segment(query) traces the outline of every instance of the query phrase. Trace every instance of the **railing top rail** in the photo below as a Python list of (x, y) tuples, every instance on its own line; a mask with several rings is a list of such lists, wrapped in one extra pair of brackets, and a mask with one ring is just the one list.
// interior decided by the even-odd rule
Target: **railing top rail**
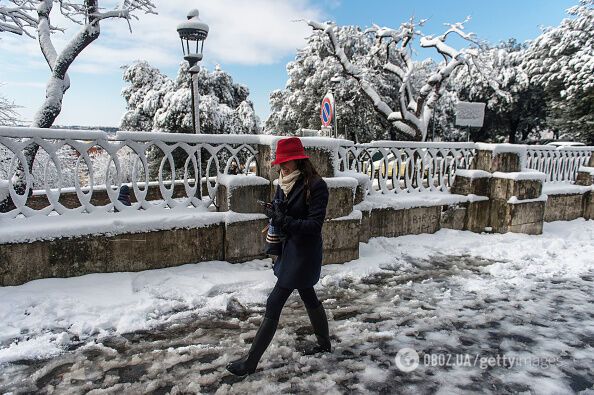
[[(32, 138), (37, 137), (47, 139), (97, 140), (103, 139), (108, 140), (125, 140), (142, 142), (157, 141), (177, 143), (182, 142), (193, 144), (256, 144), (271, 145), (274, 149), (278, 140), (288, 137), (284, 136), (261, 134), (197, 134), (166, 132), (132, 131), (119, 131), (114, 134), (99, 130), (78, 130), (20, 127), (10, 127), (0, 126), (0, 137), (21, 138)], [(305, 147), (327, 147), (334, 148), (340, 146), (350, 146), (354, 144), (351, 140), (337, 139), (329, 137), (309, 137), (299, 137)]]
[(368, 143), (360, 144), (355, 144), (356, 147), (384, 147), (407, 148), (457, 148), (472, 149), (476, 148), (476, 144), (472, 142), (421, 142), (401, 141), (383, 140), (379, 140)]
[(72, 139), (85, 140), (108, 139), (109, 134), (100, 130), (82, 130), (60, 129), (37, 128), (21, 127), (10, 127), (0, 126), (0, 136), (4, 137), (21, 138), (31, 138), (36, 137), (48, 139)]
[(538, 145), (527, 145), (527, 149), (531, 151), (569, 151), (586, 152), (590, 152), (594, 151), (594, 146), (560, 146)]
[(152, 141), (156, 140), (166, 142), (175, 142), (215, 144), (229, 143), (246, 144), (257, 144), (261, 143), (262, 139), (261, 135), (247, 134), (197, 134), (179, 133), (157, 132), (127, 131), (118, 131), (116, 134), (116, 140), (147, 141)]
[[(127, 131), (118, 131), (116, 135), (116, 140), (149, 141), (157, 140), (167, 142), (177, 142), (198, 143), (215, 144), (230, 143), (257, 144), (270, 145), (276, 148), (276, 142), (289, 136), (282, 136), (259, 134), (196, 134), (157, 132)], [(352, 141), (327, 137), (299, 137), (305, 147), (334, 147), (354, 144)]]

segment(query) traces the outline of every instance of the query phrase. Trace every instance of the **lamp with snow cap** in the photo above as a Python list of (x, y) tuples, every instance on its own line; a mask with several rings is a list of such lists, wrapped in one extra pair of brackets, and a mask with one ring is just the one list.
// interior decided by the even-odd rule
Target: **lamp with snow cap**
[(176, 27), (181, 41), (184, 58), (189, 64), (192, 100), (192, 115), (193, 127), (196, 134), (200, 133), (199, 116), (199, 96), (195, 86), (195, 76), (199, 71), (198, 63), (203, 57), (203, 50), (204, 42), (208, 35), (210, 27), (199, 19), (199, 10), (193, 9), (187, 14), (187, 20), (181, 23)]

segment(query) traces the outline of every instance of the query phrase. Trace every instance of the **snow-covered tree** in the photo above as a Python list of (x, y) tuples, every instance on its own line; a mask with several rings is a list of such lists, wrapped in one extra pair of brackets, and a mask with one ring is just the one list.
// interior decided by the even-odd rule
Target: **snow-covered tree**
[[(190, 82), (187, 62), (182, 63), (176, 79), (171, 79), (143, 60), (129, 66), (124, 70), (124, 80), (130, 84), (121, 91), (127, 103), (127, 111), (122, 118), (120, 130), (136, 130), (178, 132), (192, 132), (192, 116)], [(253, 104), (248, 100), (249, 91), (247, 87), (234, 83), (230, 75), (218, 67), (211, 73), (205, 68), (201, 68), (197, 76), (200, 96), (200, 123), (202, 132), (214, 134), (231, 133), (257, 133), (259, 129), (259, 122), (253, 108)]]
[[(371, 101), (358, 86), (357, 81), (351, 78), (341, 78), (339, 83), (330, 82), (332, 78), (341, 71), (341, 66), (331, 54), (324, 37), (313, 33), (308, 38), (306, 46), (298, 51), (295, 60), (287, 64), (288, 79), (284, 90), (274, 90), (270, 96), (271, 114), (266, 123), (266, 129), (275, 134), (294, 134), (301, 128), (320, 129), (320, 102), (329, 90), (334, 89), (339, 132), (349, 139), (364, 142), (376, 139), (391, 138), (387, 132), (390, 128), (390, 124), (376, 112)], [(341, 45), (353, 63), (364, 64), (367, 55), (373, 45), (373, 40), (364, 34), (355, 26), (338, 27), (337, 35)], [(398, 90), (395, 81), (386, 79), (384, 74), (377, 74), (372, 77), (384, 87), (383, 93), (387, 100), (392, 100), (397, 97)]]
[[(445, 43), (449, 35), (457, 35), (463, 39), (472, 42), (474, 35), (463, 32), (464, 23), (449, 24), (449, 28), (444, 34), (437, 36), (424, 36), (418, 29), (424, 21), (417, 22), (410, 20), (396, 29), (384, 28), (375, 25), (361, 34), (370, 36), (374, 41), (363, 62), (353, 62), (343, 47), (338, 36), (339, 30), (335, 24), (331, 23), (308, 22), (316, 34), (326, 37), (329, 52), (339, 63), (343, 74), (356, 80), (360, 88), (373, 104), (376, 111), (392, 126), (391, 135), (397, 134), (400, 139), (426, 140), (428, 126), (436, 102), (442, 93), (441, 87), (455, 69), (469, 62), (469, 55), (474, 52), (468, 47), (459, 51)], [(417, 63), (412, 61), (411, 46), (416, 37), (420, 37), (420, 46), (424, 48), (434, 48), (444, 59), (433, 74), (429, 75), (419, 90), (414, 89), (413, 82)], [(391, 105), (390, 101), (381, 91), (387, 87), (372, 80), (379, 73), (388, 74), (397, 81), (398, 95), (396, 105)], [(379, 81), (387, 81), (382, 77)]]
[(548, 105), (548, 125), (560, 134), (594, 144), (594, 0), (580, 0), (579, 4), (566, 10), (571, 17), (563, 20), (559, 26), (546, 29), (541, 35), (531, 42), (526, 54), (523, 65), (530, 78), (531, 82), (544, 88)]
[[(113, 9), (106, 10), (100, 6), (100, 0), (7, 0), (0, 3), (0, 33), (25, 35), (33, 38), (37, 36), (41, 51), (50, 69), (50, 76), (47, 83), (45, 100), (35, 115), (31, 127), (50, 128), (61, 111), (63, 95), (70, 88), (70, 80), (67, 73), (70, 66), (83, 50), (98, 38), (100, 34), (102, 21), (108, 19), (123, 19), (129, 23), (131, 19), (137, 18), (136, 12), (155, 13), (155, 7), (151, 0), (120, 0)], [(52, 38), (52, 32), (64, 29), (52, 24), (51, 19), (57, 13), (61, 14), (65, 20), (80, 27), (78, 31), (62, 49), (55, 48)], [(28, 168), (32, 169), (38, 146), (31, 144), (25, 150)], [(22, 169), (18, 177), (20, 190), (24, 191)]]
[(486, 104), (484, 124), (482, 128), (471, 130), (471, 139), (475, 141), (484, 141), (516, 143), (520, 140), (525, 140), (543, 124), (545, 103), (540, 89), (529, 82), (528, 75), (521, 66), (526, 45), (518, 44), (513, 38), (494, 47), (483, 43), (480, 50), (468, 66), (456, 69), (447, 83), (446, 90), (451, 93), (444, 96), (437, 112), (442, 112), (437, 126), (448, 140), (466, 139), (466, 131), (461, 131), (454, 125), (456, 104), (459, 100), (483, 102)]

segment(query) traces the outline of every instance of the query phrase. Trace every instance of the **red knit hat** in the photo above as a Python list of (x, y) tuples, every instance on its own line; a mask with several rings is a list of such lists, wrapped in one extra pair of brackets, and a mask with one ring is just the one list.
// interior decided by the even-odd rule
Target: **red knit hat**
[(270, 163), (274, 165), (292, 160), (309, 158), (309, 156), (305, 155), (305, 151), (300, 139), (297, 137), (290, 137), (278, 141), (276, 151), (276, 159)]

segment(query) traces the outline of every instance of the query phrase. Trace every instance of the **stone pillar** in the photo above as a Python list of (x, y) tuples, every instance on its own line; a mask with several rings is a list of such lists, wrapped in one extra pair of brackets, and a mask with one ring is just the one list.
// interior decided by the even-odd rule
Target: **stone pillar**
[(268, 218), (261, 214), (244, 214), (228, 212), (225, 219), (224, 230), (225, 228), (224, 241), (224, 259), (229, 262), (235, 263), (248, 261), (254, 259), (266, 257), (265, 251), (265, 235), (262, 231), (268, 223)]
[(217, 211), (231, 211), (239, 213), (263, 213), (263, 208), (257, 202), (257, 200), (269, 201), (269, 181), (262, 177), (247, 175), (220, 175), (218, 179), (219, 183), (216, 199), (217, 201)]
[[(588, 166), (589, 167), (583, 166), (582, 166), (578, 169), (578, 173), (577, 175), (575, 184), (578, 185), (586, 186), (590, 186), (593, 184), (594, 178), (594, 167)], [(592, 158), (594, 158), (594, 154), (589, 161), (592, 162)]]
[(359, 240), (361, 228), (361, 212), (353, 209), (355, 193), (358, 186), (358, 182), (355, 178), (349, 177), (325, 177), (324, 179), (328, 187), (329, 193), (329, 199), (326, 214), (326, 218), (322, 228), (323, 246), (323, 264), (342, 263), (359, 258)]
[[(593, 185), (594, 181), (594, 154), (593, 152), (590, 158), (588, 167), (581, 167), (577, 177), (576, 184), (582, 185), (589, 186)], [(594, 191), (591, 190), (584, 195), (582, 212), (585, 219), (594, 220)]]
[(468, 201), (457, 205), (448, 207), (442, 214), (441, 223), (441, 227), (459, 230), (468, 230), (479, 233), (484, 232), (489, 223), (489, 212), (490, 208), (489, 197), (491, 173), (484, 170), (470, 170), (458, 169), (452, 186), (449, 193), (468, 196)]
[(526, 148), (520, 145), (504, 144), (482, 144), (477, 144), (478, 151), (472, 165), (474, 169), (487, 171), (491, 173), (488, 196), (490, 201), (489, 214), (489, 225), (493, 231), (498, 233), (515, 232), (531, 234), (541, 234), (543, 225), (546, 195), (542, 195), (542, 185), (546, 177), (545, 173), (527, 170), (522, 168), (526, 154)]
[(489, 144), (477, 143), (477, 154), (473, 160), (471, 168), (477, 170), (483, 170), (491, 173), (496, 172), (517, 172), (521, 171), (522, 163), (522, 159), (526, 154), (525, 147), (511, 144)]

